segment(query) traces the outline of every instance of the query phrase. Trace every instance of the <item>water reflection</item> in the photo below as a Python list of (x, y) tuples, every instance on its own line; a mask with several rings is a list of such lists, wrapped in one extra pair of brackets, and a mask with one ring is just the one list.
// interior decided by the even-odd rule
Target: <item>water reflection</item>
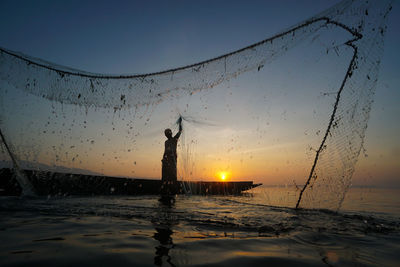
[(174, 227), (173, 226), (178, 224), (178, 221), (175, 215), (174, 217), (175, 203), (175, 198), (172, 196), (161, 196), (159, 200), (158, 215), (153, 221), (154, 226), (156, 231), (153, 236), (155, 240), (159, 241), (159, 245), (155, 247), (155, 251), (154, 264), (158, 266), (162, 266), (164, 260), (171, 266), (176, 266), (173, 262), (170, 252), (175, 246), (173, 242), (172, 236), (174, 232), (170, 229)]

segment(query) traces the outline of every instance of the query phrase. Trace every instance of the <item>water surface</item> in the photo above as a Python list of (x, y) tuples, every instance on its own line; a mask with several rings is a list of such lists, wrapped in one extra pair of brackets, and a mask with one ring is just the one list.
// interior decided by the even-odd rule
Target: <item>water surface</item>
[(399, 261), (400, 242), (399, 197), (400, 190), (368, 188), (351, 188), (340, 212), (321, 210), (297, 210), (283, 206), (291, 206), (296, 193), (293, 188), (277, 187), (264, 187), (242, 196), (177, 196), (174, 201), (160, 201), (158, 196), (141, 196), (85, 197), (63, 196), (31, 199), (27, 198), (2, 197), (0, 203), (0, 266), (32, 265), (43, 266), (99, 265), (172, 266), (192, 265), (197, 266), (231, 266), (279, 264), (298, 266), (397, 266)]

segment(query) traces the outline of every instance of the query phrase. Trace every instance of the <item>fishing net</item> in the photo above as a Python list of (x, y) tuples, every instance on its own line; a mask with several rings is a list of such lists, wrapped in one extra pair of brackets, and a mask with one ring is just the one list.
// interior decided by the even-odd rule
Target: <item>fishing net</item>
[[(392, 6), (385, 1), (343, 1), (329, 9), (270, 38), (231, 53), (195, 64), (159, 72), (139, 75), (102, 75), (68, 68), (5, 49), (0, 49), (0, 88), (1, 130), (21, 168), (128, 177), (160, 178), (165, 128), (171, 128), (176, 134), (178, 117), (183, 117), (183, 133), (179, 142), (178, 165), (178, 180), (215, 180), (222, 171), (231, 180), (253, 180), (272, 184), (295, 183), (298, 188), (297, 206), (307, 208), (323, 208), (338, 209), (351, 183), (351, 179), (363, 142), (378, 76), (379, 63), (382, 52), (386, 18)], [(10, 164), (9, 154), (2, 144), (1, 154), (3, 165)]]

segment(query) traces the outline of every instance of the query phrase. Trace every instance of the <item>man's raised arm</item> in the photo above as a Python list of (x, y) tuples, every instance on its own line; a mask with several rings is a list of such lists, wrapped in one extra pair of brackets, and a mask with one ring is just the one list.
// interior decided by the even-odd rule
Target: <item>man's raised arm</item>
[(175, 139), (179, 139), (180, 136), (182, 131), (182, 117), (179, 117), (178, 122), (179, 126), (179, 130), (178, 132), (174, 137)]

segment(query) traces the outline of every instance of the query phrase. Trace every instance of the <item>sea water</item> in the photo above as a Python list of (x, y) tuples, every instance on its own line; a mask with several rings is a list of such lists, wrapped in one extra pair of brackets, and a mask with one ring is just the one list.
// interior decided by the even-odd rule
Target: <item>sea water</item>
[(296, 210), (292, 208), (295, 201), (296, 190), (292, 187), (261, 187), (240, 196), (202, 196), (180, 195), (162, 202), (158, 196), (98, 196), (88, 197), (66, 196), (53, 196), (33, 198), (0, 197), (0, 266), (200, 266), (264, 266), (268, 265), (301, 266), (400, 266), (400, 189), (351, 188), (339, 212), (324, 210)]

